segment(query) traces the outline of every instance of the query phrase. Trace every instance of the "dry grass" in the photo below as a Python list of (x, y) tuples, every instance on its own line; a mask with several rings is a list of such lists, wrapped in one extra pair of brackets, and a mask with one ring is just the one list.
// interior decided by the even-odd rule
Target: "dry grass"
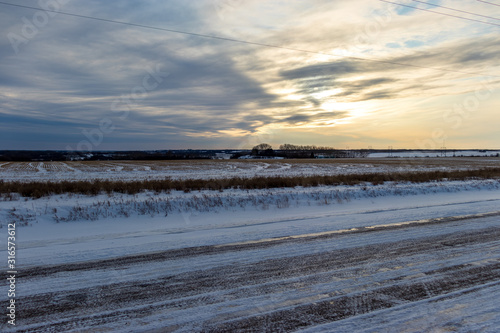
[(21, 181), (8, 182), (0, 181), (0, 194), (6, 196), (17, 193), (25, 197), (31, 197), (38, 198), (55, 194), (73, 193), (77, 194), (92, 195), (115, 192), (120, 193), (135, 194), (143, 191), (168, 192), (174, 190), (188, 192), (202, 190), (247, 189), (261, 189), (294, 187), (298, 186), (311, 187), (322, 185), (353, 185), (362, 183), (381, 184), (388, 181), (401, 182), (412, 182), (416, 183), (423, 182), (447, 180), (490, 179), (500, 179), (500, 168), (484, 168), (475, 170), (437, 171), (389, 173), (372, 173), (358, 174), (298, 176), (280, 176), (266, 177), (260, 176), (249, 178), (236, 177), (223, 179), (194, 179), (174, 180), (169, 178), (157, 180), (123, 181), (117, 180), (92, 180), (48, 182), (42, 181), (20, 182)]

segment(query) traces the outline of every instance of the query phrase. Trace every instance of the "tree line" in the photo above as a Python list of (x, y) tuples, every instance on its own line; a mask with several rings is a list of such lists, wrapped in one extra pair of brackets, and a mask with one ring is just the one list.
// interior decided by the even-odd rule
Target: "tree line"
[(296, 145), (287, 143), (280, 145), (278, 150), (274, 150), (270, 144), (266, 143), (260, 143), (252, 148), (251, 154), (254, 156), (267, 157), (275, 157), (298, 158), (314, 158), (319, 155), (323, 155), (326, 157), (334, 157), (338, 158), (345, 157), (365, 157), (361, 151), (345, 150), (339, 150), (332, 147), (311, 145)]

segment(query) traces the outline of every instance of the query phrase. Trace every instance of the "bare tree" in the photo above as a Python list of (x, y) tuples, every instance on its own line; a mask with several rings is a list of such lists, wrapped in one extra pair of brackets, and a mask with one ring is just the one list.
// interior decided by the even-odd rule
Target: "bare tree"
[(257, 145), (252, 148), (252, 155), (256, 156), (257, 155), (263, 155), (270, 156), (274, 154), (274, 152), (271, 145), (266, 143), (262, 143)]
[(259, 151), (263, 151), (267, 150), (272, 149), (272, 146), (269, 144), (265, 143), (261, 143), (257, 145), (252, 148), (255, 149)]

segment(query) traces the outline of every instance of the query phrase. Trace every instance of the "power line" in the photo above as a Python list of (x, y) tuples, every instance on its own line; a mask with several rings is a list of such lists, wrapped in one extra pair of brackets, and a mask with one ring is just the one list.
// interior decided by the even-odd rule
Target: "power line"
[(427, 9), (424, 9), (417, 7), (403, 4), (385, 0), (379, 0), (379, 1), (396, 5), (419, 10), (433, 13), (446, 16), (457, 18), (470, 21), (477, 22), (485, 24), (492, 25), (500, 27), (500, 24), (473, 19), (455, 15), (443, 13)]
[[(495, 75), (473, 72), (469, 72), (447, 69), (409, 64), (389, 61), (350, 56), (341, 56), (329, 53), (295, 48), (280, 46), (269, 44), (242, 40), (225, 37), (183, 31), (179, 30), (156, 27), (152, 26), (133, 23), (114, 20), (83, 15), (28, 6), (9, 3), (0, 1), (0, 5), (5, 5), (22, 8), (46, 11), (68, 16), (105, 22), (110, 23), (125, 25), (147, 29), (162, 31), (186, 35), (203, 38), (207, 38), (225, 41), (271, 48), (281, 49), (298, 52), (346, 58), (359, 61), (366, 61), (408, 67), (423, 69), (429, 69), (444, 72), (494, 77), (500, 77), (500, 75)], [(390, 1), (378, 0), (381, 1), (388, 2)]]
[(412, 1), (428, 5), (436, 7), (454, 11), (468, 14), (472, 15), (486, 18), (500, 21), (500, 19), (498, 18), (493, 17), (479, 14), (477, 14), (467, 11), (456, 9), (444, 6), (428, 3), (424, 1), (414, 0), (412, 0)]
[(497, 6), (499, 6), (500, 8), (500, 5), (498, 4), (493, 3), (486, 1), (481, 0), (477, 0), (477, 1), (492, 5)]

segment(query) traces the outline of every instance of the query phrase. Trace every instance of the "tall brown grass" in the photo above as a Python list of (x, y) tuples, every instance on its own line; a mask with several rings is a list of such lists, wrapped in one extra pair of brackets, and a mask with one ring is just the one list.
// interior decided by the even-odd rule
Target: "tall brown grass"
[(236, 177), (221, 179), (196, 179), (174, 180), (169, 178), (157, 180), (123, 181), (115, 180), (95, 180), (44, 182), (46, 181), (19, 182), (21, 181), (5, 182), (0, 179), (0, 194), (6, 195), (16, 193), (26, 197), (38, 198), (55, 194), (71, 193), (89, 195), (96, 195), (103, 193), (111, 194), (112, 192), (134, 194), (144, 191), (167, 192), (174, 190), (188, 192), (202, 190), (247, 189), (260, 189), (294, 187), (298, 186), (309, 187), (324, 185), (353, 185), (362, 183), (381, 184), (388, 181), (417, 183), (424, 182), (449, 180), (488, 179), (500, 179), (500, 168), (485, 168), (473, 170), (413, 172), (393, 173), (377, 173), (357, 174), (298, 176), (278, 176), (266, 177), (260, 176), (249, 178)]

